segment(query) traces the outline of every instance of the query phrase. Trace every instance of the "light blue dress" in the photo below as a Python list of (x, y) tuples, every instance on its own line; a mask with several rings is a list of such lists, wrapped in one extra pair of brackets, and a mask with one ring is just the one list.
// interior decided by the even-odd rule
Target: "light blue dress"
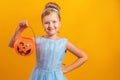
[(62, 38), (58, 40), (55, 40), (47, 38), (41, 36), (37, 38), (36, 39), (36, 48), (37, 48), (36, 52), (36, 56), (37, 64), (33, 71), (31, 75), (30, 80), (66, 80), (66, 78), (63, 73), (61, 69), (61, 65), (64, 57), (65, 56), (66, 46), (67, 40), (66, 38)]

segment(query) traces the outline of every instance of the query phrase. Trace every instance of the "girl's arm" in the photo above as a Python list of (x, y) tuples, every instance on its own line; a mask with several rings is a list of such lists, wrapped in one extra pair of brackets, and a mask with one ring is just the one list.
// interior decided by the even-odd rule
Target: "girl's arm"
[(85, 63), (88, 58), (86, 54), (84, 53), (86, 52), (84, 52), (80, 49), (74, 45), (69, 41), (67, 41), (67, 44), (66, 49), (75, 55), (78, 59), (75, 61), (70, 65), (62, 69), (63, 73), (66, 73), (71, 71), (79, 67), (84, 63)]
[(20, 21), (17, 29), (14, 34), (10, 40), (9, 44), (7, 45), (12, 48), (14, 47), (14, 43), (17, 39), (18, 38), (19, 38), (24, 29), (28, 27), (28, 25), (27, 21)]

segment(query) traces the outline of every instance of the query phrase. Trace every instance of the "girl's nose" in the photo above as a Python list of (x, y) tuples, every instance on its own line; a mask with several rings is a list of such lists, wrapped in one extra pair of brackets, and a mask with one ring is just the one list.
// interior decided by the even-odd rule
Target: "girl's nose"
[(53, 27), (53, 23), (51, 22), (50, 21), (49, 27)]

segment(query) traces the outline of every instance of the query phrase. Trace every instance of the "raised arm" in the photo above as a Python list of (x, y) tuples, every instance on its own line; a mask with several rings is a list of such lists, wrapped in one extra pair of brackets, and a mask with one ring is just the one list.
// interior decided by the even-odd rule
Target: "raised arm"
[(12, 48), (14, 47), (14, 42), (15, 42), (17, 38), (19, 38), (24, 29), (28, 27), (28, 25), (27, 21), (23, 20), (25, 21), (20, 21), (16, 31), (15, 32), (11, 38), (9, 43), (8, 46)]
[(76, 56), (78, 59), (68, 66), (62, 69), (63, 73), (66, 73), (71, 71), (79, 67), (84, 63), (85, 63), (88, 58), (84, 51), (83, 51), (74, 45), (69, 41), (67, 41), (67, 45), (66, 49)]

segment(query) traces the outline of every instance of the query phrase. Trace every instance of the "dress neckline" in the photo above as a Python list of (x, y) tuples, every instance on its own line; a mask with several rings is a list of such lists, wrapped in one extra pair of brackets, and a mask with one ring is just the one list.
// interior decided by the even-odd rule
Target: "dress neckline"
[(64, 39), (64, 38), (57, 39), (53, 39), (42, 36), (40, 37), (47, 40), (56, 41), (58, 41)]

